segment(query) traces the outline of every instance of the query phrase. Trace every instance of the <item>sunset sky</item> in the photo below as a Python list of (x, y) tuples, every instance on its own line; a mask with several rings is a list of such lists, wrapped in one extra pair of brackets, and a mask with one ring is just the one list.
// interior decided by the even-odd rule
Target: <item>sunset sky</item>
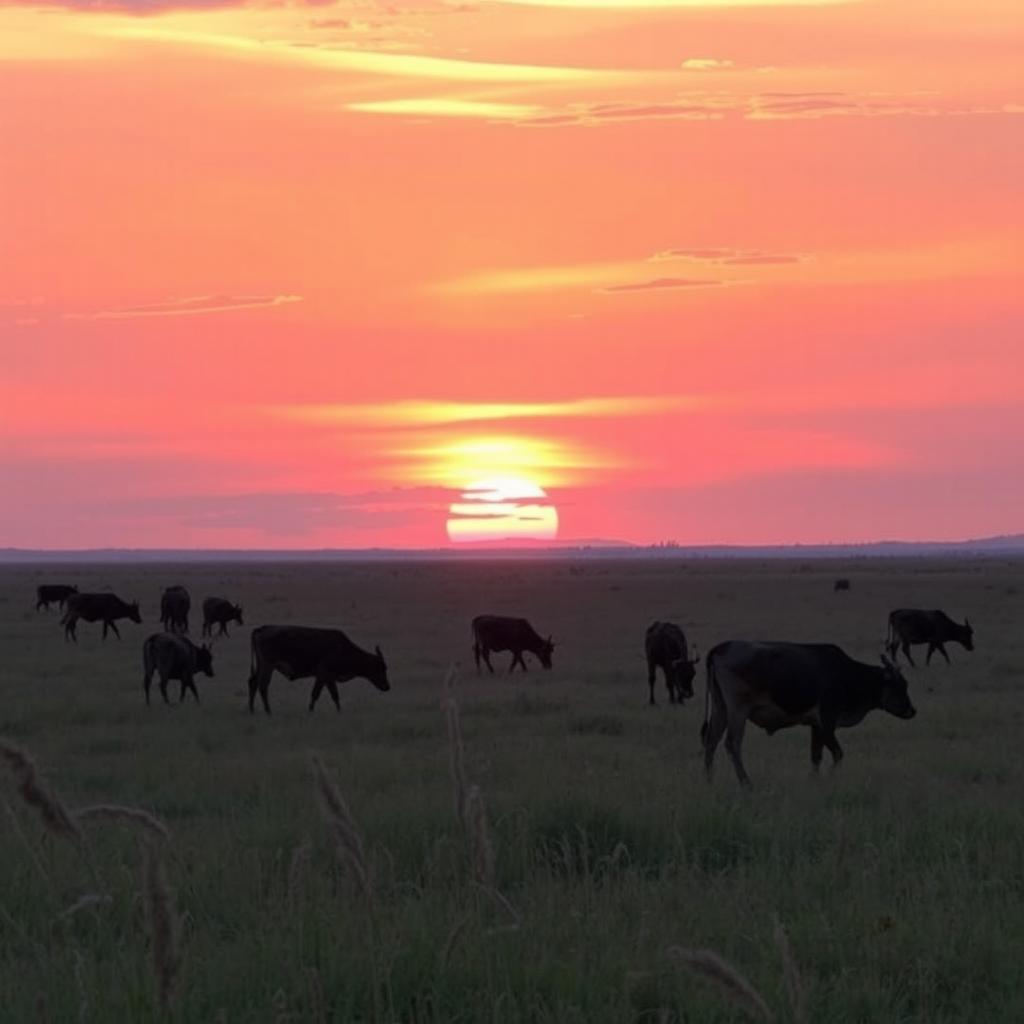
[(1024, 531), (1024, 7), (1022, 0), (730, 0), (562, 0), (230, 3), (216, 0), (72, 0), (0, 7), (0, 547), (430, 547), (510, 536), (704, 544), (963, 538)]

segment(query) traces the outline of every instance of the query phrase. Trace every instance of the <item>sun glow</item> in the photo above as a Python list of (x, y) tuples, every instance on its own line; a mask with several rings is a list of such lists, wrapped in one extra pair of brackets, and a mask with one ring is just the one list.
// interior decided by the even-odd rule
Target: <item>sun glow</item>
[(453, 543), (528, 540), (554, 540), (558, 532), (558, 516), (556, 508), (548, 502), (548, 495), (539, 485), (525, 478), (504, 476), (475, 481), (463, 491), (461, 501), (451, 503), (447, 525), (448, 538)]

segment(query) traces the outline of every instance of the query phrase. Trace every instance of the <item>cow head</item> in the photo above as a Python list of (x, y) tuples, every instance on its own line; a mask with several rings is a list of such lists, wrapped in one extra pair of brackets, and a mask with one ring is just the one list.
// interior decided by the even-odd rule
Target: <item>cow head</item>
[(916, 711), (909, 698), (907, 682), (898, 666), (884, 654), (881, 657), (883, 669), (880, 704), (881, 708), (894, 716), (905, 719), (910, 719), (916, 715)]
[(968, 651), (974, 651), (973, 638), (973, 634), (974, 632), (967, 618), (965, 618), (963, 629), (963, 636), (962, 643), (964, 648)]
[(544, 669), (552, 669), (552, 658), (554, 646), (551, 636), (541, 643), (540, 647), (536, 653)]
[(693, 697), (694, 693), (693, 686), (693, 680), (696, 674), (696, 666), (701, 659), (694, 649), (694, 658), (690, 659), (685, 657), (674, 660), (671, 664), (680, 698), (684, 699)]
[(387, 667), (382, 653), (379, 646), (375, 646), (375, 657), (370, 659), (371, 663), (366, 678), (380, 691), (385, 692), (390, 689), (390, 685), (387, 674)]
[(215, 673), (213, 669), (213, 649), (209, 646), (204, 644), (196, 650), (196, 671), (201, 672), (209, 677), (213, 677)]
[(128, 606), (128, 617), (133, 623), (140, 624), (142, 623), (138, 601), (133, 601)]
[(241, 605), (234, 605), (232, 608), (232, 616), (239, 626), (244, 626), (243, 617), (243, 611)]

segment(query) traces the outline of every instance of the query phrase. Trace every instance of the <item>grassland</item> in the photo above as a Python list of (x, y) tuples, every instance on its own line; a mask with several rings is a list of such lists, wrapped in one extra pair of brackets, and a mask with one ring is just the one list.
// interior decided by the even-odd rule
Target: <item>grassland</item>
[[(156, 1001), (139, 830), (112, 822), (84, 822), (84, 846), (50, 833), (5, 772), (0, 779), (0, 1018), (5, 1021), (388, 1022), (723, 1022), (746, 1017), (721, 988), (670, 959), (667, 948), (713, 949), (750, 979), (780, 1022), (1024, 1021), (1024, 769), (1020, 758), (1024, 673), (1024, 564), (1008, 560), (536, 563), (10, 567), (0, 571), (0, 735), (28, 750), (68, 808), (110, 801), (142, 807), (167, 823), (166, 872), (180, 931), (182, 963), (170, 1012)], [(941, 607), (976, 626), (976, 653), (950, 647), (954, 664), (907, 671), (919, 717), (906, 723), (877, 712), (842, 738), (848, 757), (837, 773), (811, 779), (806, 729), (767, 736), (749, 729), (744, 753), (756, 789), (742, 793), (722, 752), (714, 785), (703, 782), (698, 737), (704, 695), (683, 707), (647, 707), (642, 631), (656, 617), (680, 622), (703, 651), (727, 637), (832, 640), (866, 661), (877, 658), (888, 609), (899, 606)], [(382, 645), (394, 688), (384, 695), (359, 680), (343, 686), (340, 716), (325, 698), (312, 717), (305, 712), (310, 686), (274, 677), (272, 718), (245, 710), (249, 626), (269, 622), (336, 624), (365, 646)], [(247, 627), (216, 646), (216, 679), (199, 679), (203, 705), (145, 707), (141, 685), (140, 642), (154, 630), (160, 590), (173, 583), (243, 601)], [(526, 614), (557, 642), (554, 672), (478, 677), (470, 664), (469, 619), (480, 611)], [(494, 891), (476, 883), (456, 811), (440, 683), (454, 660), (466, 776), (483, 794), (495, 856)], [(98, 627), (80, 623), (78, 646), (63, 643), (57, 614), (33, 611), (35, 583), (67, 581), (142, 601), (144, 626), (121, 625), (124, 641), (100, 643)], [(313, 788), (309, 754), (319, 754), (357, 821), (371, 878), (367, 894), (336, 847)], [(775, 931), (781, 921), (801, 978), (807, 1010), (793, 1012)], [(62, 918), (62, 912), (90, 892), (101, 898)], [(852, 579), (850, 593), (831, 592), (836, 575)]]

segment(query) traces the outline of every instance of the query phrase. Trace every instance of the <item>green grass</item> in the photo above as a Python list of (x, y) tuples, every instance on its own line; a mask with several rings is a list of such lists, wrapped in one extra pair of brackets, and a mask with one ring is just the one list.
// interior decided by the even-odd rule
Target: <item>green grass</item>
[[(715, 950), (755, 984), (781, 1021), (793, 1020), (774, 931), (776, 919), (786, 928), (813, 1022), (984, 1022), (1024, 1020), (1024, 772), (1019, 754), (1024, 676), (1024, 565), (1012, 561), (856, 561), (839, 563), (640, 563), (585, 565), (580, 573), (563, 564), (9, 568), (0, 573), (0, 647), (7, 657), (0, 685), (0, 734), (29, 750), (67, 806), (114, 801), (145, 808), (168, 824), (167, 871), (181, 921), (183, 960), (172, 1019), (201, 1022), (723, 1022), (747, 1019), (721, 991), (666, 956), (668, 946)], [(648, 707), (642, 633), (652, 619), (678, 620), (703, 651), (726, 638), (833, 639), (864, 660), (876, 658), (890, 607), (941, 607), (973, 621), (979, 648), (972, 656), (952, 646), (953, 665), (907, 671), (919, 717), (904, 723), (877, 712), (841, 738), (848, 757), (838, 771), (811, 778), (807, 732), (748, 733), (745, 752), (755, 791), (742, 793), (721, 750), (713, 785), (703, 781), (698, 735), (704, 692), (684, 707), (669, 706), (660, 679), (657, 708)], [(158, 1021), (138, 833), (123, 825), (88, 823), (84, 852), (45, 829), (4, 768), (0, 781), (0, 980), (4, 1021)], [(382, 695), (360, 680), (342, 686), (342, 714), (326, 702), (307, 715), (308, 684), (273, 680), (274, 717), (245, 711), (249, 627), (266, 621), (340, 625), (364, 646), (383, 646), (394, 689)], [(197, 605), (210, 592), (243, 600), (248, 627), (216, 645), (216, 678), (199, 680), (203, 706), (144, 706), (140, 642), (152, 631), (161, 586), (181, 581)], [(457, 684), (467, 777), (482, 788), (497, 856), (493, 894), (474, 884), (453, 798), (440, 682), (452, 659), (465, 664)], [(124, 641), (99, 643), (97, 628), (81, 624), (78, 648), (61, 642), (57, 613), (32, 613), (35, 582), (65, 580), (142, 599), (145, 626), (123, 626)], [(509, 675), (499, 654), (494, 677), (470, 669), (469, 619), (482, 611), (526, 614), (557, 642), (554, 672)], [(374, 885), (370, 910), (337, 855), (312, 788), (309, 753), (325, 761), (359, 824)], [(61, 911), (92, 891), (110, 898), (62, 920)], [(832, 594), (835, 576), (852, 578), (850, 593)]]

